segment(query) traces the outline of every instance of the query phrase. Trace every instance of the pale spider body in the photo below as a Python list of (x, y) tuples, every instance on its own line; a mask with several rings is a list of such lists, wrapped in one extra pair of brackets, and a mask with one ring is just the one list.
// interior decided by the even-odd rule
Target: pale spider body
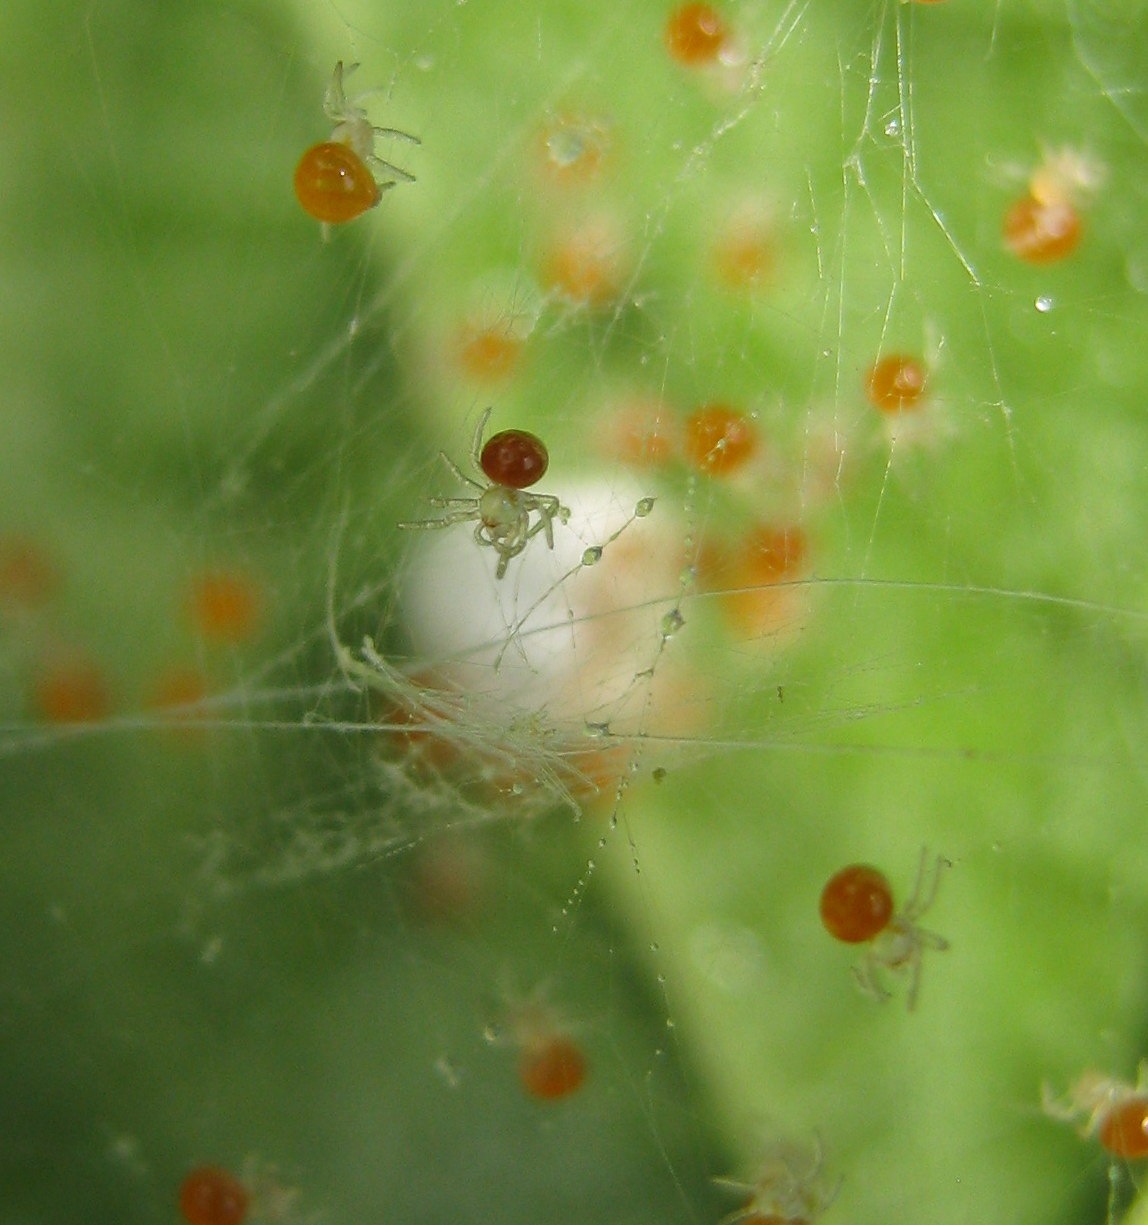
[(887, 998), (889, 993), (880, 982), (881, 970), (908, 973), (909, 981), (906, 1003), (911, 1011), (915, 1006), (919, 990), (923, 954), (927, 950), (944, 951), (949, 948), (949, 941), (937, 933), (919, 926), (918, 921), (930, 908), (935, 900), (943, 871), (950, 865), (943, 856), (937, 856), (930, 872), (927, 866), (927, 852), (923, 847), (913, 892), (903, 907), (871, 942), (864, 957), (854, 968), (854, 975), (862, 990), (878, 999)]
[(727, 1178), (717, 1178), (718, 1184), (746, 1197), (743, 1206), (723, 1218), (721, 1225), (811, 1225), (835, 1199), (840, 1183), (828, 1183), (823, 1172), (823, 1156), (819, 1137), (815, 1136), (809, 1144), (780, 1139), (770, 1142), (760, 1158), (751, 1182)]
[(397, 181), (412, 182), (416, 180), (412, 174), (379, 157), (376, 151), (376, 140), (381, 137), (399, 139), (415, 145), (421, 144), (420, 138), (401, 130), (373, 125), (361, 102), (379, 90), (372, 90), (352, 98), (347, 97), (345, 82), (357, 68), (358, 64), (345, 65), (338, 61), (324, 97), (324, 113), (334, 124), (329, 140), (348, 146), (368, 167), (378, 180), (381, 191), (393, 186)]
[[(492, 410), (488, 408), (479, 420), (472, 443), (471, 459), (475, 469), (489, 481), (486, 485), (465, 474), (444, 452), (439, 455), (456, 479), (478, 491), (477, 496), (429, 498), (430, 504), (445, 510), (440, 518), (403, 522), (397, 525), (404, 529), (437, 529), (475, 520), (474, 538), (478, 544), (494, 548), (499, 558), (494, 578), (503, 579), (510, 561), (523, 552), (532, 538), (541, 533), (550, 549), (554, 550), (553, 521), (567, 522), (570, 512), (556, 496), (530, 492), (524, 486), (532, 484), (544, 474), (549, 460), (542, 442), (524, 431), (505, 431), (492, 437), (484, 447), (482, 438)], [(498, 451), (503, 439), (511, 445), (509, 459)]]

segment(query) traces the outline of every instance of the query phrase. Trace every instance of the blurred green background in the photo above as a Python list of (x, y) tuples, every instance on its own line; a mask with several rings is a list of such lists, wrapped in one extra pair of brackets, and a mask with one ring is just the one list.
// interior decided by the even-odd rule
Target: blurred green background
[[(731, 63), (699, 70), (671, 62), (662, 38), (671, 5), (635, 0), (56, 4), (12, 0), (0, 15), (0, 638), (5, 925), (0, 930), (0, 1221), (173, 1221), (183, 1174), (208, 1161), (298, 1192), (279, 1220), (716, 1222), (743, 1202), (714, 1178), (744, 1178), (776, 1138), (823, 1147), (829, 1221), (1084, 1222), (1120, 1218), (1138, 1176), (1039, 1110), (1042, 1081), (1061, 1094), (1087, 1067), (1130, 1080), (1145, 1049), (1148, 841), (1144, 833), (1148, 314), (1148, 11), (1139, 2), (726, 4)], [(639, 719), (609, 739), (627, 770), (579, 820), (534, 778), (492, 783), (488, 759), (449, 761), (382, 730), (410, 714), (347, 683), (334, 647), (370, 635), (404, 676), (428, 684), (402, 608), (421, 556), (444, 536), (396, 531), (450, 485), (437, 449), (462, 461), (484, 405), (550, 444), (555, 494), (583, 480), (650, 494), (667, 570), (617, 545), (653, 615), (642, 647), (678, 688), (666, 699), (616, 662)], [(879, 863), (904, 901), (923, 846), (953, 861), (925, 923), (953, 946), (925, 957), (919, 1007), (864, 998), (816, 917), (820, 887), (845, 862)], [(354, 62), (372, 119), (422, 138), (380, 149), (418, 177), (325, 241), (290, 193), (298, 155), (330, 133), (322, 94), (337, 60)], [(745, 406), (767, 443), (751, 482), (708, 480), (677, 466), (626, 474), (608, 442), (617, 406), (657, 398), (671, 421), (712, 400)], [(760, 633), (739, 636), (699, 574), (705, 540), (730, 541), (757, 519), (801, 526), (809, 553)], [(1085, 236), (1068, 260), (1033, 267), (1001, 243), (1001, 218), (1045, 156), (1069, 147), (1103, 173), (1080, 201)], [(569, 1100), (533, 1101), (518, 1082), (515, 1017), (540, 998), (585, 1050), (590, 1075)], [(459, 721), (480, 747), (534, 735), (539, 762), (583, 742), (546, 705), (466, 703)], [(891, 419), (864, 402), (865, 371), (884, 352), (916, 353), (930, 373), (924, 407)], [(579, 305), (547, 285), (556, 248), (586, 229), (607, 239), (605, 300)], [(738, 215), (769, 219), (768, 274), (746, 292), (714, 275), (713, 246)], [(508, 373), (467, 367), (458, 337), (486, 324), (516, 339)], [(562, 178), (552, 161), (571, 128), (604, 154), (594, 173)], [(658, 618), (676, 606), (684, 628), (659, 648)], [(485, 596), (462, 587), (463, 622)]]

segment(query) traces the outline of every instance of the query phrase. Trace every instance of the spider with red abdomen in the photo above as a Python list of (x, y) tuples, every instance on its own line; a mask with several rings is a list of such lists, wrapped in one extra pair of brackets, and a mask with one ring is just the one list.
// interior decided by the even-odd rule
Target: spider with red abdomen
[(489, 407), (479, 420), (472, 443), (471, 458), (475, 469), (489, 480), (486, 485), (468, 476), (443, 452), (440, 456), (454, 477), (478, 491), (477, 496), (429, 498), (430, 504), (444, 510), (442, 517), (400, 523), (399, 529), (435, 529), (477, 520), (474, 535), (476, 543), (494, 548), (499, 558), (494, 578), (503, 579), (510, 561), (523, 552), (535, 535), (543, 534), (550, 549), (554, 549), (553, 520), (566, 523), (571, 513), (556, 496), (527, 491), (544, 476), (550, 463), (547, 448), (537, 436), (525, 430), (511, 429), (494, 434), (483, 444), (483, 436), (492, 411)]
[(852, 864), (835, 873), (826, 884), (820, 897), (820, 916), (829, 934), (848, 944), (869, 944), (863, 957), (852, 971), (862, 991), (881, 1001), (890, 995), (880, 982), (881, 971), (906, 972), (909, 976), (907, 1006), (912, 1011), (918, 995), (924, 950), (944, 951), (949, 947), (947, 939), (920, 926), (918, 922), (935, 900), (943, 870), (951, 865), (946, 858), (938, 855), (929, 873), (927, 851), (922, 849), (916, 882), (911, 897), (900, 911), (895, 911), (891, 885), (883, 872), (869, 864)]

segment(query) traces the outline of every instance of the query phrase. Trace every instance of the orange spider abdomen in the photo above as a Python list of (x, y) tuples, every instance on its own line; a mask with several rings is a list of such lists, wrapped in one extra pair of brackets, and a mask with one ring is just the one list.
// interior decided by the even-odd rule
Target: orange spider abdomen
[(912, 357), (896, 354), (885, 357), (878, 361), (869, 372), (866, 382), (866, 394), (871, 404), (883, 412), (894, 413), (917, 407), (924, 396), (926, 381), (926, 375), (922, 366)]
[(853, 864), (837, 872), (824, 887), (820, 901), (820, 913), (823, 924), (832, 936), (846, 943), (861, 943), (872, 939), (888, 925), (893, 914), (893, 896), (888, 880), (882, 872), (869, 865)]
[(586, 1060), (581, 1050), (570, 1038), (559, 1035), (528, 1043), (522, 1055), (519, 1067), (519, 1076), (524, 1088), (533, 1097), (548, 1101), (559, 1100), (576, 1091), (583, 1083), (587, 1070)]
[(724, 405), (715, 404), (704, 407), (692, 415), (685, 424), (684, 448), (687, 459), (694, 467), (707, 474), (718, 476), (727, 475), (742, 467), (757, 449), (757, 436), (752, 422), (742, 414)]
[(679, 7), (671, 14), (664, 31), (665, 44), (671, 57), (680, 63), (691, 66), (709, 63), (717, 59), (728, 40), (727, 30), (720, 16), (714, 8), (704, 3), (689, 3)]
[(1100, 1144), (1113, 1155), (1127, 1159), (1138, 1159), (1148, 1157), (1148, 1098), (1136, 1096), (1129, 1098), (1109, 1111), (1099, 1126), (1097, 1134)]
[(305, 212), (318, 221), (337, 224), (351, 221), (379, 203), (381, 191), (369, 169), (359, 156), (348, 146), (338, 142), (325, 142), (314, 146), (304, 153), (295, 170), (294, 181), (295, 194)]
[(480, 455), (480, 465), (485, 475), (496, 484), (515, 489), (525, 489), (539, 481), (548, 469), (548, 452), (541, 440), (528, 431), (512, 429), (499, 432), (486, 441)]
[(249, 1203), (248, 1191), (241, 1182), (226, 1170), (212, 1166), (203, 1166), (190, 1171), (181, 1185), (179, 1195), (179, 1210), (189, 1225), (241, 1225), (247, 1214)]
[(239, 571), (215, 570), (198, 575), (192, 584), (187, 603), (188, 614), (193, 626), (200, 636), (213, 642), (237, 644), (254, 636), (262, 613), (262, 596), (255, 581)]
[(1066, 257), (1074, 251), (1080, 241), (1082, 230), (1081, 220), (1075, 207), (1067, 199), (1039, 199), (1030, 193), (1009, 207), (1003, 222), (1003, 236), (1006, 247), (1016, 256), (1029, 263), (1040, 265), (1055, 262)]
[(460, 335), (457, 348), (458, 361), (465, 373), (475, 379), (494, 382), (507, 378), (513, 371), (518, 362), (523, 346), (522, 341), (508, 330), (497, 326), (484, 327), (466, 327)]
[(36, 711), (41, 718), (51, 723), (72, 724), (97, 722), (107, 715), (111, 704), (104, 674), (96, 664), (85, 658), (79, 657), (57, 661), (47, 667), (34, 679), (32, 698)]

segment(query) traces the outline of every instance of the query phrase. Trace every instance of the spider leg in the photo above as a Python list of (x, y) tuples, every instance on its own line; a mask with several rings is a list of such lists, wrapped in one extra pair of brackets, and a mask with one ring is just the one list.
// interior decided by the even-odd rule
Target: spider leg
[(415, 145), (421, 145), (421, 139), (414, 135), (399, 129), (385, 127), (373, 126), (372, 130), (377, 137), (396, 138), (404, 140)]
[(439, 455), (443, 462), (460, 483), (468, 484), (477, 489), (485, 491), (485, 487), (461, 471), (461, 470), (445, 453), (440, 451)]
[[(403, 182), (413, 182), (417, 180), (414, 175), (373, 154), (366, 159), (367, 164), (372, 171), (383, 176), (392, 176), (396, 179)], [(395, 183), (379, 183), (379, 191), (386, 190)]]
[(341, 60), (336, 63), (332, 78), (326, 89), (324, 99), (324, 111), (328, 118), (337, 121), (342, 119), (347, 109), (347, 101), (344, 82), (358, 67), (358, 62), (345, 66)]
[(890, 993), (881, 986), (877, 978), (875, 965), (872, 957), (867, 955), (859, 962), (852, 967), (852, 974), (858, 986), (864, 994), (880, 1002), (886, 1001), (889, 997)]
[(950, 861), (941, 855), (937, 855), (930, 876), (927, 869), (928, 853), (927, 847), (922, 847), (914, 889), (902, 913), (904, 919), (911, 922), (922, 915), (931, 907), (938, 893), (941, 877), (945, 869), (952, 866)]
[(472, 517), (476, 514), (475, 499), (468, 497), (452, 497), (432, 496), (427, 499), (429, 504), (438, 507), (446, 508), (455, 507), (460, 508), (469, 506), (471, 510), (467, 517)]
[(917, 928), (918, 939), (923, 947), (939, 951), (947, 951), (950, 947), (950, 942), (939, 934), (926, 929)]
[(487, 424), (492, 413), (492, 407), (488, 407), (479, 419), (472, 441), (471, 458), (475, 469), (481, 472), (481, 450), (482, 438)]
[(401, 529), (437, 529), (468, 521), (474, 518), (473, 512), (458, 509), (458, 510), (449, 511), (441, 517), (421, 520), (400, 522), (396, 526)]
[(544, 532), (548, 546), (552, 551), (554, 547), (552, 525), (552, 515), (542, 508), (538, 508), (538, 519), (526, 534), (525, 539), (529, 540), (540, 532)]

